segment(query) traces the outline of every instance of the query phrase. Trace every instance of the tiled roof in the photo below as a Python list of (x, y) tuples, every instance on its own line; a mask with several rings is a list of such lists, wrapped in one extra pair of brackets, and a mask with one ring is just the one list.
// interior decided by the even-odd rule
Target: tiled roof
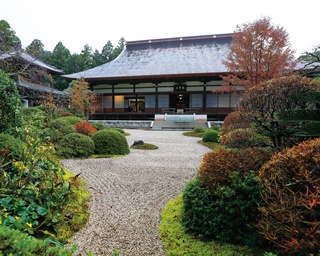
[(65, 95), (68, 93), (65, 91), (60, 91), (56, 89), (46, 86), (35, 84), (33, 84), (29, 82), (24, 81), (20, 79), (17, 83), (17, 85), (25, 88), (41, 92), (47, 93), (51, 93), (55, 95)]
[(16, 57), (19, 58), (19, 57), (23, 59), (27, 62), (38, 66), (46, 69), (51, 72), (58, 74), (63, 74), (64, 72), (65, 71), (56, 68), (28, 54), (24, 52), (11, 52), (13, 53), (9, 53), (0, 55), (0, 59), (12, 58)]
[(227, 69), (223, 63), (229, 51), (229, 47), (232, 38), (232, 34), (221, 34), (217, 35), (212, 35), (176, 38), (161, 39), (137, 41), (133, 41), (127, 42), (124, 50), (115, 60), (97, 67), (81, 72), (62, 76), (68, 79), (73, 79), (84, 78), (90, 80), (133, 78), (151, 77), (191, 75), (203, 74), (222, 73), (227, 72)]

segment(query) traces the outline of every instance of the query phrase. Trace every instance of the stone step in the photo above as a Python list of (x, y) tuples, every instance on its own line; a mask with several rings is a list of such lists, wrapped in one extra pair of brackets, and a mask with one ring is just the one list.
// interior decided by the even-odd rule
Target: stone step
[(198, 122), (194, 121), (192, 122), (188, 122), (166, 121), (154, 121), (152, 129), (155, 130), (191, 130), (198, 126), (204, 127), (206, 128), (208, 127), (207, 122)]

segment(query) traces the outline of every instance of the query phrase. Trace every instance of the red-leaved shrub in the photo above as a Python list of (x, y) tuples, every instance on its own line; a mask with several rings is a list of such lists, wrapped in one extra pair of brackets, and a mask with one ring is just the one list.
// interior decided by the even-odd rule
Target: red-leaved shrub
[(247, 129), (236, 129), (229, 132), (221, 137), (221, 145), (231, 148), (242, 148), (259, 147), (263, 147), (270, 146), (273, 144), (272, 143), (268, 137), (260, 135), (249, 128), (245, 128)]
[(275, 245), (284, 253), (298, 255), (318, 255), (320, 248), (320, 138), (302, 143), (292, 148), (283, 151), (273, 156), (261, 169), (259, 173), (259, 180), (264, 190), (262, 196), (265, 205), (259, 209), (263, 215), (259, 222), (258, 229), (264, 234), (265, 238)]
[(70, 112), (63, 112), (63, 114), (62, 112), (60, 116), (63, 117), (70, 116), (74, 116), (74, 114)]
[(239, 112), (237, 111), (235, 111), (230, 113), (225, 117), (221, 130), (222, 135), (224, 135), (233, 130), (243, 128), (248, 128), (251, 126), (251, 122), (250, 121), (239, 116)]
[(238, 172), (240, 178), (244, 176), (250, 172), (250, 171), (257, 172), (264, 163), (269, 160), (272, 155), (271, 150), (264, 148), (251, 148), (239, 150), (231, 150), (222, 148), (215, 151), (205, 154), (199, 167), (198, 171), (198, 175), (202, 184), (206, 186), (213, 186), (217, 184), (222, 185), (230, 185), (231, 181), (230, 174), (234, 172)]
[(96, 133), (97, 131), (90, 123), (86, 122), (79, 122), (74, 125), (74, 127), (76, 132), (79, 133), (87, 135), (92, 135)]

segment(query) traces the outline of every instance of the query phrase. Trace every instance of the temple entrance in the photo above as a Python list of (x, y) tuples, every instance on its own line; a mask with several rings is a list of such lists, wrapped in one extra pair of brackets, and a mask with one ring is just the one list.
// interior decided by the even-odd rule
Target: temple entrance
[(127, 97), (125, 98), (126, 112), (144, 112), (145, 106), (145, 98), (143, 97)]
[(189, 94), (185, 94), (181, 93), (179, 94), (170, 94), (169, 102), (170, 108), (175, 108), (177, 111), (178, 113), (178, 110), (184, 110), (184, 109), (189, 107)]

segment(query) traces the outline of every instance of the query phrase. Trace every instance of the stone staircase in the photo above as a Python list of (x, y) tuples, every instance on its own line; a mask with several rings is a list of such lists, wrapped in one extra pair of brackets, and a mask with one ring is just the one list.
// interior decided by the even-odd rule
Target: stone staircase
[(155, 118), (155, 120), (153, 123), (152, 130), (191, 130), (196, 127), (199, 126), (207, 128), (208, 124), (206, 120), (202, 118), (198, 120), (196, 115), (166, 115), (162, 117), (164, 118)]

